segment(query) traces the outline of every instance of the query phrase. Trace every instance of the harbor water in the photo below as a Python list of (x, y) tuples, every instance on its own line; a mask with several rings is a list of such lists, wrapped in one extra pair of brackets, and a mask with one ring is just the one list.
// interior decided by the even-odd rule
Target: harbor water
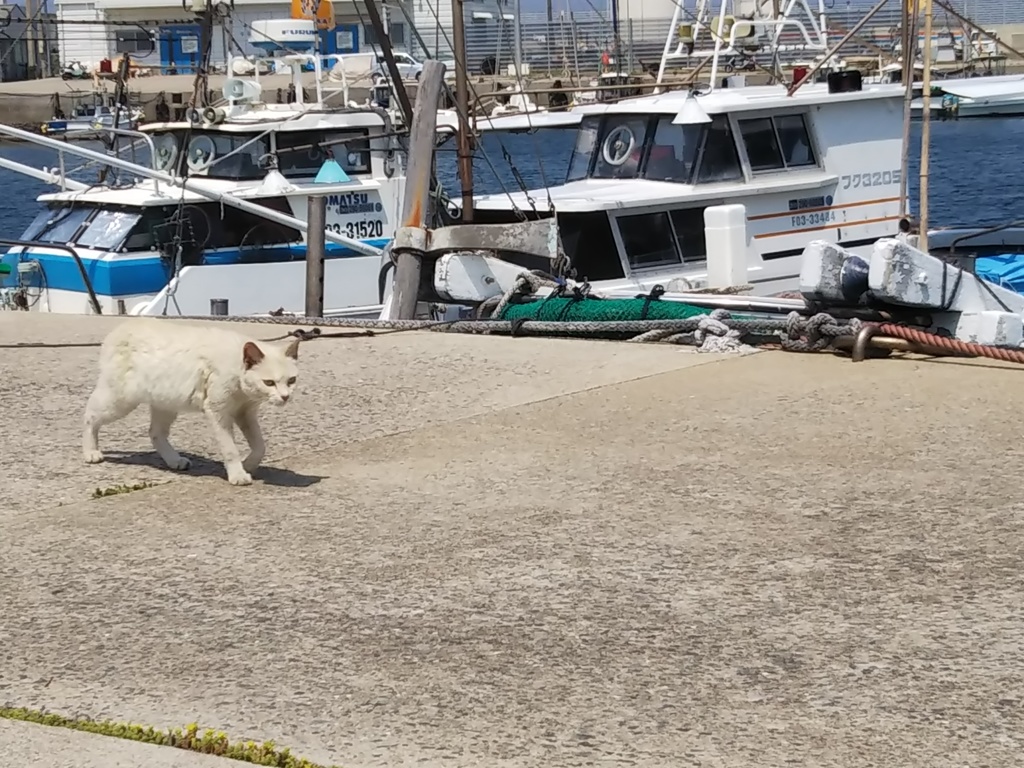
[[(937, 122), (931, 125), (930, 202), (930, 227), (998, 223), (1024, 217), (1024, 186), (1018, 179), (1022, 157), (1018, 148), (1024, 144), (1024, 119), (1014, 117)], [(573, 130), (550, 129), (531, 134), (485, 134), (474, 162), (476, 194), (520, 191), (516, 171), (530, 188), (539, 189), (564, 182), (574, 139)], [(18, 237), (38, 212), (37, 196), (55, 189), (33, 179), (0, 168), (0, 220), (4, 237)], [(27, 144), (0, 143), (1, 156), (34, 166), (56, 166), (56, 153)], [(459, 195), (454, 142), (449, 141), (438, 152), (438, 174), (447, 192), (454, 197)], [(912, 124), (913, 147), (910, 162), (911, 194), (916, 212), (921, 124)], [(86, 182), (96, 180), (97, 166), (72, 175)], [(542, 192), (534, 197), (538, 210), (548, 207)], [(75, 167), (82, 162), (69, 156), (68, 167)], [(102, 149), (99, 143), (85, 145)]]

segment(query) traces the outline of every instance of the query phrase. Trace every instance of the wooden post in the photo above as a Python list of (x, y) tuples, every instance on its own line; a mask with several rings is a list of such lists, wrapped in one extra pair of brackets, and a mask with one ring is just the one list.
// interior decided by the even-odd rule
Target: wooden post
[(307, 224), (305, 306), (305, 317), (323, 317), (324, 305), (324, 271), (326, 216), (326, 197), (321, 195), (307, 197)]
[[(433, 168), (437, 112), (444, 81), (445, 66), (434, 58), (425, 62), (420, 78), (410, 131), (406, 172), (406, 183), (400, 227), (425, 230), (428, 215), (430, 186)], [(398, 247), (397, 241), (394, 253), (395, 266), (389, 319), (414, 319), (418, 299), (422, 265), (421, 254), (412, 249)]]
[(931, 65), (933, 53), (932, 46), (933, 14), (932, 0), (924, 0), (924, 23), (925, 53), (923, 65), (922, 114), (919, 203), (919, 250), (928, 253), (928, 188), (931, 102), (930, 94), (931, 86)]

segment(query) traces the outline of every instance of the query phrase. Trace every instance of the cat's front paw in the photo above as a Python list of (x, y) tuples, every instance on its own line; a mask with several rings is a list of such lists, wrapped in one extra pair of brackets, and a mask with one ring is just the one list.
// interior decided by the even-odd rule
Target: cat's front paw
[(241, 472), (229, 473), (228, 478), (229, 483), (236, 486), (246, 486), (251, 485), (253, 481), (251, 476), (248, 472), (242, 471)]
[(84, 461), (89, 464), (94, 464), (104, 462), (104, 456), (102, 452), (98, 450), (92, 450), (90, 451), (85, 451), (83, 454)]
[(191, 461), (185, 457), (179, 456), (176, 459), (166, 462), (167, 466), (172, 470), (179, 471), (183, 471), (188, 470), (191, 466)]

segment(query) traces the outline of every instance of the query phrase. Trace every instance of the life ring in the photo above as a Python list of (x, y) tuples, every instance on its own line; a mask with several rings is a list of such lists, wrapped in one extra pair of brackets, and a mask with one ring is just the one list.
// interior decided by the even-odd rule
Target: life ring
[[(619, 125), (611, 130), (606, 136), (602, 148), (602, 157), (607, 164), (616, 167), (623, 165), (636, 147), (636, 138), (632, 130), (627, 125)], [(613, 146), (615, 149), (613, 155)]]

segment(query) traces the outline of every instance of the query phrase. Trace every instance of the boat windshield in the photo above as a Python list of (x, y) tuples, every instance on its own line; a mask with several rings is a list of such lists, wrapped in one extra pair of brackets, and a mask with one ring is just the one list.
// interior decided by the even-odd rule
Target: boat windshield
[(189, 174), (225, 179), (250, 180), (262, 179), (267, 172), (259, 166), (259, 159), (270, 152), (269, 137), (260, 133), (241, 133), (207, 130), (195, 130), (187, 131), (179, 129), (151, 134), (158, 151), (158, 167), (166, 169), (184, 152)]
[(95, 209), (84, 206), (60, 205), (40, 212), (19, 239), (64, 244), (71, 242), (78, 231)]
[(673, 125), (674, 115), (651, 116), (645, 115), (614, 114), (584, 118), (578, 131), (576, 145), (568, 167), (567, 182), (586, 178), (609, 179), (630, 179), (641, 178), (687, 184), (743, 180), (743, 174), (734, 138), (725, 115), (715, 116), (710, 123), (695, 125)]
[(83, 204), (71, 205), (66, 204), (44, 209), (38, 214), (21, 236), (22, 240), (61, 244), (71, 244), (104, 251), (110, 251), (119, 248), (142, 217), (142, 211), (103, 209)]
[(600, 125), (600, 118), (588, 118), (582, 120), (577, 132), (576, 143), (570, 161), (567, 176), (567, 182), (582, 180), (588, 176), (593, 153), (597, 143)]
[(89, 222), (87, 227), (76, 240), (76, 244), (99, 250), (113, 250), (120, 246), (134, 226), (142, 218), (141, 213), (129, 211), (107, 210), (100, 210)]

